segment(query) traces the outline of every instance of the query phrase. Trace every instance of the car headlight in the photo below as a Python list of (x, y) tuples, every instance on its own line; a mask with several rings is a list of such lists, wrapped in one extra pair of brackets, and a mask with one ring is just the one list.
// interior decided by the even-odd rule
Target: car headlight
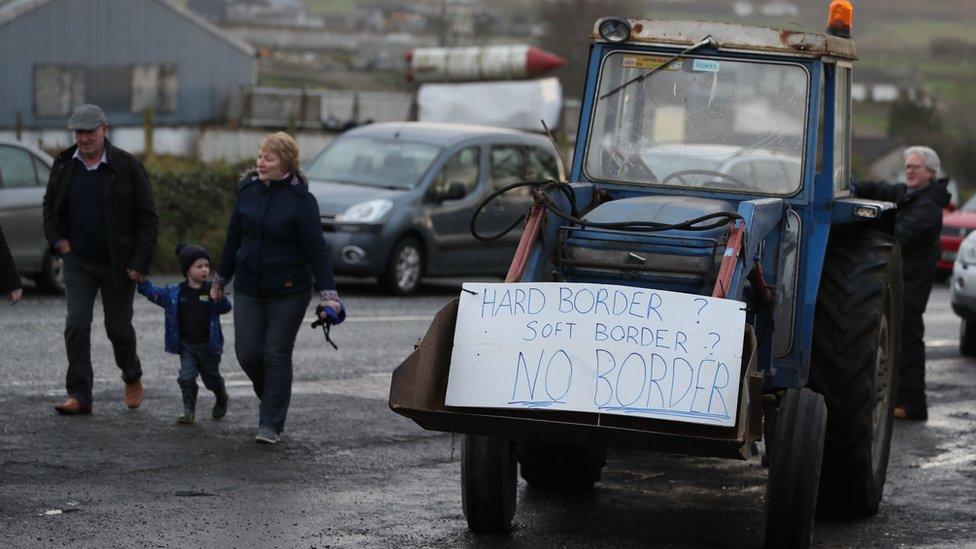
[(630, 37), (631, 29), (629, 23), (625, 20), (621, 18), (612, 16), (601, 19), (598, 25), (598, 31), (601, 37), (605, 40), (615, 43), (623, 42)]
[(392, 201), (385, 199), (377, 199), (356, 204), (347, 209), (345, 212), (336, 216), (336, 222), (369, 223), (377, 223), (383, 220), (393, 207)]

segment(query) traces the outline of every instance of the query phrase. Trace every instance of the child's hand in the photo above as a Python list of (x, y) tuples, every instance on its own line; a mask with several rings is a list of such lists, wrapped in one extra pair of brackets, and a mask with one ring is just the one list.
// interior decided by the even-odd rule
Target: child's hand
[(218, 286), (217, 284), (213, 284), (210, 290), (210, 295), (211, 299), (215, 301), (221, 301), (224, 297), (224, 290), (223, 286)]

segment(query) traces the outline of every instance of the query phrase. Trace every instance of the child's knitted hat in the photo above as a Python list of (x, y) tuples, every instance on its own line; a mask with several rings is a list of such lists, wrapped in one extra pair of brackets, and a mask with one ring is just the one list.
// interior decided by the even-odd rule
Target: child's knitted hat
[(199, 259), (206, 259), (209, 263), (211, 260), (209, 253), (201, 246), (191, 244), (179, 243), (176, 247), (176, 252), (183, 276), (185, 277), (190, 267)]

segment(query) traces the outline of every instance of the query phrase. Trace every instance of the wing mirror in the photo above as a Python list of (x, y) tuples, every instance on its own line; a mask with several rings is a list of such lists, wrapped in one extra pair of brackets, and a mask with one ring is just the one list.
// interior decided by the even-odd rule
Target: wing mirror
[(468, 193), (465, 184), (458, 182), (451, 182), (445, 190), (433, 190), (430, 195), (431, 199), (436, 201), (453, 200), (457, 200), (465, 197)]

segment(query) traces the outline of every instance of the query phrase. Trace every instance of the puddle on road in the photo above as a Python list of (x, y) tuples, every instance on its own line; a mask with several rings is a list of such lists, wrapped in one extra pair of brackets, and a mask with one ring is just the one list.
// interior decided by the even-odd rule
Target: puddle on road
[(970, 465), (976, 462), (976, 456), (973, 455), (973, 451), (969, 444), (954, 442), (949, 444), (942, 445), (938, 446), (939, 454), (918, 465), (920, 469), (950, 468), (959, 469), (964, 466)]

